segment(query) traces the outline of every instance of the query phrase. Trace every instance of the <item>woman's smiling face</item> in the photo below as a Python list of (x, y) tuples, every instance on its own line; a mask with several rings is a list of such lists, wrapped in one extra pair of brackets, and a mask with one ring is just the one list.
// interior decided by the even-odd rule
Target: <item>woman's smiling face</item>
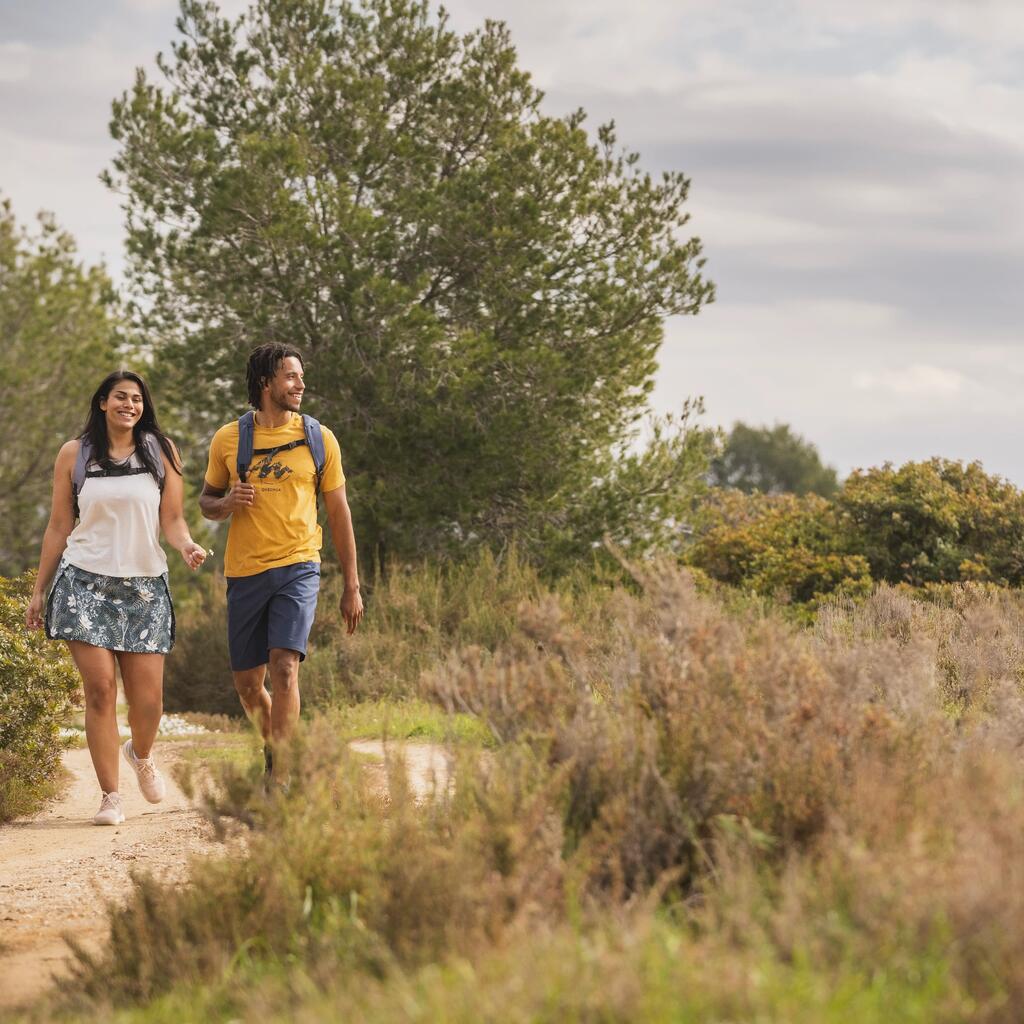
[(108, 431), (119, 432), (125, 429), (132, 429), (142, 415), (144, 404), (142, 391), (136, 383), (128, 379), (122, 379), (115, 382), (106, 398), (100, 401), (100, 408), (105, 414)]

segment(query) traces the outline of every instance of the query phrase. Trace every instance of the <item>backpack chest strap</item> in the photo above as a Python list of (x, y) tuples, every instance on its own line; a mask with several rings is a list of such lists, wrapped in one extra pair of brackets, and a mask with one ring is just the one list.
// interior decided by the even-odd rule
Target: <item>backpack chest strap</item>
[(254, 449), (255, 419), (254, 412), (250, 410), (242, 415), (238, 421), (238, 447), (236, 457), (236, 468), (239, 481), (245, 484), (252, 457), (257, 454), (271, 457), (276, 454), (303, 445), (308, 445), (313, 460), (316, 478), (315, 490), (318, 504), (322, 476), (326, 460), (322, 428), (318, 421), (307, 415), (302, 416), (304, 437), (273, 448)]
[(270, 456), (302, 446), (306, 445), (306, 440), (302, 438), (277, 446), (269, 448), (261, 448), (253, 449), (252, 455), (266, 455)]

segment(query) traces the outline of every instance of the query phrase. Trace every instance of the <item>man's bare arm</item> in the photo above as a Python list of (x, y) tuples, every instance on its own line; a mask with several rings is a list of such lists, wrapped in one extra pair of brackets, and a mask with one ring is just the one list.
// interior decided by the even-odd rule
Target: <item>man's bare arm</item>
[(212, 487), (208, 482), (204, 481), (204, 486), (199, 498), (200, 509), (203, 516), (212, 521), (224, 521), (238, 508), (249, 507), (254, 504), (255, 492), (253, 485), (237, 481), (226, 493), (224, 489)]
[(341, 610), (350, 634), (354, 632), (364, 615), (358, 575), (356, 547), (350, 509), (344, 484), (338, 488), (323, 495), (333, 542), (341, 564), (345, 584), (341, 602)]

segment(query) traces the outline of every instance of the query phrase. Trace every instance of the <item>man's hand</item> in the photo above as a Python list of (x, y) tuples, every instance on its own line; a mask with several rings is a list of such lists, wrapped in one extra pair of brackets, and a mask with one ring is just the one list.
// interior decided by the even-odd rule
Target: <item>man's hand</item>
[(225, 511), (232, 512), (238, 509), (253, 506), (255, 497), (255, 489), (253, 484), (236, 481), (221, 501)]
[(222, 521), (229, 518), (235, 510), (253, 506), (255, 498), (255, 489), (252, 484), (236, 481), (226, 494), (222, 489), (212, 487), (208, 482), (204, 481), (204, 486), (199, 498), (200, 509), (204, 517), (212, 521)]
[(340, 602), (340, 609), (347, 626), (347, 634), (352, 635), (363, 618), (363, 604), (358, 585), (352, 588), (346, 586)]

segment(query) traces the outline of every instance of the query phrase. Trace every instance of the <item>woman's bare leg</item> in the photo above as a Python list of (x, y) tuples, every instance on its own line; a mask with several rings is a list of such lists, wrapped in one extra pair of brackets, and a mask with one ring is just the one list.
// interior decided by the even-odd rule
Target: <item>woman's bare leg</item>
[(162, 702), (163, 676), (165, 655), (153, 653), (139, 653), (117, 652), (117, 658), (120, 666), (128, 709), (128, 721), (132, 736), (132, 748), (137, 758), (148, 759), (157, 734), (163, 710)]
[(78, 641), (68, 641), (69, 650), (83, 681), (85, 700), (85, 722), (87, 743), (101, 789), (105, 793), (118, 791), (119, 774), (118, 770), (119, 738), (116, 717), (116, 704), (117, 692), (114, 655), (111, 651)]

